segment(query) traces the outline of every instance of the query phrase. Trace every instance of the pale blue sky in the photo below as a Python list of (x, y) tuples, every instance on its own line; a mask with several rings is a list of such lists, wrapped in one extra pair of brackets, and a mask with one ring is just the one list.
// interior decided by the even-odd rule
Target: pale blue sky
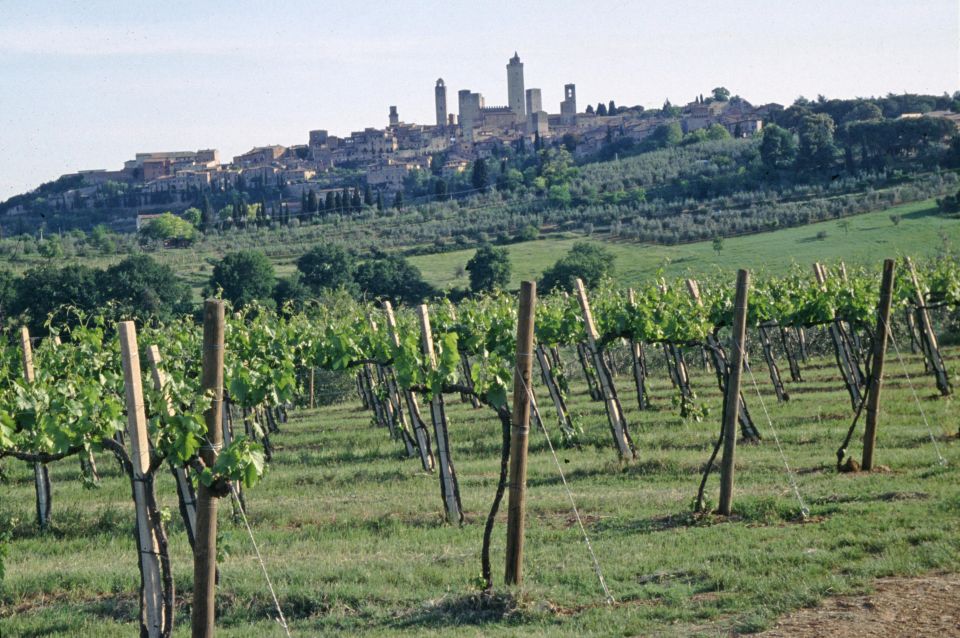
[(720, 84), (756, 103), (774, 101), (788, 104), (798, 96), (854, 97), (899, 92), (951, 93), (960, 87), (960, 13), (957, 0), (861, 0), (597, 1), (372, 2), (165, 1), (151, 2), (0, 0), (0, 200), (68, 172), (94, 168), (117, 169), (137, 151), (218, 148), (225, 159), (256, 145), (305, 143), (309, 129), (327, 128), (333, 135), (386, 124), (388, 105), (397, 104), (402, 121), (433, 122), (433, 85), (439, 76), (447, 82), (450, 111), (455, 111), (456, 91), (465, 87), (483, 93), (488, 105), (506, 104), (506, 62), (516, 49), (525, 65), (526, 88), (541, 87), (545, 109), (557, 113), (564, 83), (576, 82), (579, 106), (613, 99), (621, 105), (659, 106), (666, 97), (679, 104)]

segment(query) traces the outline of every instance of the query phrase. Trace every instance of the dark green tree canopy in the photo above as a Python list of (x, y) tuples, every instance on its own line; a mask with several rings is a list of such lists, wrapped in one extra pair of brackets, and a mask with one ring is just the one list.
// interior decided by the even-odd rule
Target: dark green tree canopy
[(356, 283), (362, 293), (370, 297), (381, 299), (388, 299), (395, 303), (403, 303), (409, 305), (418, 304), (437, 294), (436, 290), (423, 279), (421, 271), (400, 255), (390, 255), (385, 257), (371, 259), (363, 262), (356, 268), (355, 277)]
[(165, 321), (177, 316), (190, 313), (192, 308), (190, 287), (178, 277), (169, 265), (159, 263), (148, 255), (134, 255), (102, 271), (98, 272), (96, 276), (99, 292), (103, 300), (115, 303), (117, 316), (124, 319), (154, 317)]
[(502, 289), (508, 285), (511, 273), (511, 265), (506, 248), (498, 248), (486, 243), (479, 247), (472, 258), (466, 263), (466, 269), (469, 273), (471, 291), (475, 292), (490, 291)]
[(793, 133), (775, 124), (770, 124), (763, 127), (761, 135), (760, 153), (762, 161), (765, 167), (772, 170), (783, 170), (792, 167), (797, 151)]
[(301, 274), (303, 283), (317, 294), (326, 289), (336, 289), (342, 286), (352, 292), (356, 290), (354, 278), (355, 262), (354, 257), (340, 245), (330, 244), (319, 244), (303, 255), (297, 261), (297, 268)]
[(539, 287), (542, 292), (546, 293), (556, 289), (573, 291), (576, 278), (580, 277), (588, 288), (596, 285), (604, 278), (612, 275), (614, 271), (614, 257), (607, 249), (599, 245), (587, 242), (576, 242), (567, 255), (559, 260), (543, 274)]
[(209, 284), (209, 293), (215, 293), (221, 289), (223, 298), (229, 300), (235, 307), (240, 308), (254, 301), (270, 300), (276, 283), (276, 279), (272, 263), (262, 252), (254, 250), (244, 250), (229, 254), (215, 265)]
[[(84, 312), (92, 312), (99, 308), (101, 301), (96, 279), (97, 271), (86, 266), (78, 265), (69, 265), (62, 268), (56, 268), (49, 266), (28, 270), (16, 284), (16, 299), (11, 305), (11, 315), (20, 315), (33, 334), (37, 335), (45, 333), (44, 325), (49, 314), (66, 305), (73, 306)], [(66, 317), (66, 323), (71, 322)]]

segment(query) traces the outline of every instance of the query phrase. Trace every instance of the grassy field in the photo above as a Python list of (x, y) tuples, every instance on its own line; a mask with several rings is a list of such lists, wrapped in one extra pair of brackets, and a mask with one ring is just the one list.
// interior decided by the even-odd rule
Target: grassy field
[[(651, 379), (654, 408), (639, 412), (628, 375), (616, 379), (639, 452), (637, 462), (618, 463), (601, 404), (589, 400), (577, 378), (570, 408), (584, 431), (581, 446), (557, 451), (615, 603), (607, 605), (543, 434), (531, 432), (525, 586), (512, 592), (499, 585), (493, 599), (478, 596), (482, 526), (497, 484), (500, 426), (489, 409), (473, 410), (450, 397), (452, 454), (460, 480), (467, 523), (461, 528), (444, 524), (436, 476), (425, 473), (354, 402), (294, 414), (275, 439), (278, 450), (265, 481), (247, 494), (250, 521), (294, 635), (501, 636), (719, 635), (761, 629), (783, 613), (830, 595), (867, 589), (874, 577), (960, 570), (960, 522), (958, 416), (952, 401), (939, 399), (918, 358), (909, 356), (909, 372), (948, 466), (941, 466), (903, 371), (895, 358), (888, 364), (877, 460), (888, 468), (871, 474), (837, 474), (833, 456), (851, 420), (849, 401), (830, 358), (815, 359), (803, 367), (803, 383), (787, 383), (791, 401), (777, 406), (764, 370), (758, 367), (756, 381), (811, 517), (804, 521), (749, 374), (744, 391), (765, 441), (738, 449), (737, 488), (732, 519), (690, 514), (700, 474), (718, 430), (720, 398), (712, 372), (693, 369), (693, 386), (712, 411), (704, 423), (683, 421), (670, 403), (674, 393), (661, 367)], [(7, 481), (0, 487), (0, 527), (13, 535), (0, 605), (0, 635), (128, 637), (136, 632), (138, 576), (129, 483), (119, 477), (115, 461), (102, 454), (97, 461), (105, 476), (99, 489), (83, 489), (75, 459), (52, 465), (55, 523), (47, 536), (34, 531), (32, 475), (24, 463), (6, 462)], [(246, 532), (223, 502), (220, 516), (223, 556), (218, 600), (220, 636), (282, 636), (282, 629), (270, 618), (272, 602)], [(188, 604), (192, 578), (190, 550), (178, 519), (172, 478), (164, 474), (158, 487), (163, 506), (171, 511), (170, 533), (179, 607), (177, 636), (189, 634)], [(501, 586), (505, 532), (502, 513), (493, 540), (494, 575)], [(539, 399), (554, 440), (558, 437), (546, 395)], [(960, 351), (950, 349), (947, 364), (955, 369)], [(716, 503), (716, 476), (708, 492)], [(651, 363), (663, 357), (650, 351)]]
[[(960, 219), (939, 216), (933, 199), (847, 218), (850, 227), (845, 230), (835, 221), (734, 238), (725, 239), (721, 253), (715, 252), (710, 241), (676, 246), (660, 246), (613, 241), (601, 236), (588, 240), (605, 244), (614, 255), (618, 282), (625, 286), (648, 282), (658, 268), (664, 267), (668, 275), (702, 274), (715, 271), (732, 272), (741, 267), (780, 273), (796, 262), (805, 266), (817, 260), (835, 261), (844, 260), (848, 263), (878, 263), (882, 258), (905, 254), (919, 258), (933, 256), (945, 243), (954, 249), (960, 248)], [(582, 238), (561, 238), (548, 236), (540, 240), (508, 246), (513, 266), (511, 286), (518, 287), (520, 281), (537, 277)], [(468, 277), (457, 277), (458, 268), (464, 266), (473, 254), (473, 249), (412, 258), (430, 283), (444, 288), (469, 285)], [(891, 215), (901, 215), (901, 222), (895, 226), (890, 219)], [(821, 231), (827, 232), (824, 240), (816, 237)]]

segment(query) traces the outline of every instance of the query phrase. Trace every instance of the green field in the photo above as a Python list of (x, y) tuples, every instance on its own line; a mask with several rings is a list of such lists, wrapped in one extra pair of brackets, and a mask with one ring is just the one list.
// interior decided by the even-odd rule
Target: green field
[[(610, 240), (603, 236), (588, 239), (606, 245), (615, 257), (617, 282), (624, 286), (646, 284), (662, 266), (669, 275), (693, 274), (700, 276), (712, 272), (732, 272), (739, 268), (782, 272), (795, 263), (806, 266), (815, 261), (845, 261), (849, 264), (876, 264), (885, 257), (908, 255), (919, 258), (933, 256), (946, 245), (956, 250), (960, 247), (960, 219), (939, 216), (934, 200), (926, 200), (844, 219), (851, 225), (845, 230), (836, 221), (826, 222), (765, 233), (725, 239), (721, 253), (715, 252), (711, 241), (675, 246), (662, 246)], [(548, 236), (543, 239), (508, 246), (513, 267), (511, 286), (518, 287), (521, 280), (536, 279), (581, 238)], [(411, 258), (429, 282), (443, 288), (469, 285), (467, 277), (457, 277), (457, 272), (473, 255), (473, 249)], [(894, 226), (890, 215), (901, 215), (901, 222)], [(816, 238), (821, 231), (827, 232), (825, 239)]]
[[(639, 412), (628, 375), (616, 379), (639, 452), (638, 461), (618, 463), (601, 404), (590, 401), (579, 378), (574, 378), (571, 410), (584, 430), (581, 448), (559, 448), (559, 457), (615, 603), (607, 605), (543, 434), (531, 432), (525, 582), (522, 590), (503, 589), (504, 509), (494, 534), (495, 598), (482, 598), (476, 585), (483, 522), (497, 483), (501, 428), (490, 409), (473, 410), (450, 397), (452, 454), (460, 480), (467, 524), (460, 528), (443, 523), (437, 477), (423, 472), (355, 402), (295, 413), (274, 440), (279, 449), (263, 483), (247, 493), (251, 524), (294, 636), (334, 635), (581, 636), (640, 635), (709, 636), (760, 629), (785, 612), (827, 596), (868, 589), (873, 577), (960, 570), (960, 523), (958, 417), (951, 400), (934, 399), (935, 389), (917, 357), (908, 356), (910, 374), (947, 465), (942, 467), (900, 365), (891, 354), (878, 443), (878, 462), (890, 468), (870, 474), (837, 474), (833, 456), (851, 419), (850, 406), (833, 362), (826, 356), (803, 366), (804, 383), (787, 383), (792, 399), (778, 406), (763, 368), (756, 366), (757, 382), (811, 518), (804, 521), (749, 374), (743, 390), (765, 439), (760, 445), (738, 447), (737, 488), (732, 519), (690, 514), (700, 474), (718, 430), (719, 394), (713, 374), (694, 365), (692, 384), (711, 411), (704, 423), (680, 420), (659, 354), (651, 350), (653, 410)], [(127, 637), (136, 633), (138, 575), (129, 486), (109, 456), (98, 455), (103, 481), (97, 490), (82, 487), (76, 459), (53, 464), (53, 531), (42, 537), (33, 529), (33, 475), (24, 463), (5, 462), (7, 479), (0, 489), (0, 527), (13, 535), (0, 604), (0, 635)], [(247, 535), (224, 502), (220, 511), (223, 556), (218, 597), (220, 636), (283, 636), (281, 628), (270, 618), (272, 602)], [(171, 514), (170, 534), (178, 600), (177, 636), (189, 634), (188, 608), (192, 577), (190, 552), (178, 516), (172, 479), (164, 473), (157, 487), (163, 505)], [(554, 440), (559, 439), (544, 393), (539, 399)], [(959, 351), (947, 350), (948, 367), (956, 368)], [(708, 493), (716, 504), (716, 476)]]

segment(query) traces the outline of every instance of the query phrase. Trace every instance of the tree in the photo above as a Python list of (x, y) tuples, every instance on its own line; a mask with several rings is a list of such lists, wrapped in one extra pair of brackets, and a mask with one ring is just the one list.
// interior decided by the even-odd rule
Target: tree
[(608, 108), (607, 106), (608, 115), (612, 116), (617, 114), (618, 113), (618, 109), (616, 105), (614, 100), (610, 100), (609, 103)]
[(113, 253), (116, 249), (116, 244), (112, 235), (108, 227), (103, 224), (97, 224), (91, 231), (89, 237), (90, 243), (100, 252), (106, 254)]
[(372, 190), (369, 184), (366, 184), (364, 190), (363, 198), (363, 202), (365, 206), (373, 206), (374, 202)]
[(156, 218), (149, 221), (140, 231), (141, 240), (157, 240), (167, 244), (182, 246), (186, 246), (192, 243), (196, 239), (197, 231), (191, 223), (176, 216), (168, 211)]
[(797, 149), (793, 134), (788, 130), (773, 123), (763, 127), (761, 134), (760, 155), (764, 166), (769, 170), (782, 170), (792, 167), (796, 157)]
[[(63, 306), (72, 306), (84, 312), (93, 312), (101, 306), (100, 290), (96, 280), (96, 271), (89, 267), (75, 264), (59, 268), (46, 266), (26, 271), (21, 279), (16, 282), (15, 288), (16, 292), (14, 300), (10, 305), (10, 316), (21, 316), (23, 321), (35, 336), (46, 333), (44, 324), (50, 314), (58, 310)], [(72, 317), (65, 316), (63, 321), (69, 325), (74, 321)]]
[(595, 112), (594, 108), (592, 105), (588, 105), (585, 110), (585, 113), (590, 114), (594, 114)]
[(185, 210), (182, 214), (182, 218), (200, 231), (202, 228), (202, 212), (199, 208), (191, 207)]
[(325, 210), (328, 214), (332, 212), (338, 207), (336, 203), (336, 199), (333, 191), (327, 191), (325, 198)]
[(439, 178), (435, 180), (434, 191), (434, 195), (436, 200), (441, 201), (446, 201), (448, 193), (448, 188), (447, 183), (443, 178)]
[(717, 236), (712, 241), (712, 247), (718, 257), (722, 251), (724, 247), (724, 241), (723, 237)]
[(306, 206), (303, 212), (311, 215), (318, 212), (320, 204), (318, 194), (312, 189), (310, 189), (306, 197), (305, 202)]
[(496, 290), (501, 289), (508, 285), (510, 279), (511, 267), (509, 256), (505, 248), (497, 248), (486, 242), (478, 248), (473, 257), (466, 263), (466, 269), (469, 273), (471, 291), (475, 292)]
[(354, 279), (355, 262), (353, 256), (340, 245), (332, 244), (319, 244), (303, 255), (297, 261), (297, 269), (301, 273), (303, 283), (316, 293), (329, 289), (345, 288), (352, 292), (357, 288)]
[(489, 179), (488, 172), (488, 168), (484, 158), (479, 158), (472, 164), (471, 179), (471, 183), (474, 189), (478, 190), (486, 188)]
[(680, 144), (683, 139), (683, 133), (679, 123), (674, 121), (658, 126), (645, 141), (645, 146), (651, 150), (661, 148), (671, 147)]
[(216, 215), (208, 195), (204, 194), (201, 207), (202, 218), (201, 219), (202, 228), (205, 230), (212, 228), (216, 221)]
[(575, 278), (581, 278), (586, 286), (591, 287), (596, 285), (604, 278), (612, 275), (614, 271), (614, 257), (607, 249), (599, 245), (583, 241), (575, 243), (569, 252), (543, 274), (539, 287), (542, 291), (547, 292), (557, 289), (573, 291)]
[(843, 118), (843, 123), (850, 123), (860, 121), (875, 121), (883, 119), (883, 114), (881, 110), (876, 104), (864, 100), (857, 103)]
[(351, 208), (356, 211), (362, 208), (363, 201), (360, 193), (359, 188), (354, 188), (351, 198)]
[(263, 252), (255, 250), (241, 250), (227, 255), (214, 266), (212, 275), (209, 281), (207, 294), (214, 294), (221, 289), (223, 298), (229, 300), (235, 308), (240, 308), (254, 301), (261, 301), (270, 299), (276, 283), (274, 267)]
[(390, 255), (385, 257), (368, 260), (361, 263), (355, 271), (355, 280), (361, 292), (374, 298), (391, 300), (395, 303), (403, 303), (409, 305), (418, 304), (437, 294), (436, 290), (423, 279), (421, 271), (400, 255)]
[(156, 317), (162, 321), (167, 321), (177, 316), (190, 313), (192, 308), (191, 291), (188, 285), (180, 279), (169, 265), (159, 263), (148, 255), (141, 254), (128, 257), (103, 271), (96, 273), (97, 288), (103, 301), (115, 303), (115, 317), (125, 319)]
[(278, 310), (282, 311), (288, 309), (293, 312), (298, 312), (303, 310), (311, 295), (309, 288), (302, 282), (298, 272), (290, 276), (290, 277), (279, 279), (273, 289), (272, 296)]
[(378, 189), (376, 199), (376, 207), (379, 212), (382, 212), (384, 209), (384, 200), (382, 191)]
[(832, 170), (837, 161), (838, 150), (834, 142), (834, 135), (835, 125), (833, 120), (828, 114), (813, 114), (807, 116), (801, 121), (798, 131), (799, 140), (796, 165), (802, 170), (823, 172)]
[(393, 207), (398, 210), (402, 210), (404, 203), (403, 195), (402, 191), (398, 191), (395, 195), (393, 203)]
[(713, 99), (718, 102), (725, 102), (729, 100), (730, 95), (730, 91), (724, 87), (717, 87), (712, 90)]
[(599, 103), (596, 109), (596, 115), (599, 116), (607, 116), (608, 112), (607, 111), (607, 107), (603, 103)]
[(843, 219), (838, 222), (838, 227), (846, 234), (850, 231), (851, 224), (849, 220)]

